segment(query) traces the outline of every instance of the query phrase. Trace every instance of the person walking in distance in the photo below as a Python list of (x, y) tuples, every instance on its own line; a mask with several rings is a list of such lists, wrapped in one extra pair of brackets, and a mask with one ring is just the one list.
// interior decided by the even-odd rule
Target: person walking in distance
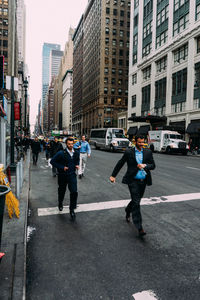
[(80, 152), (80, 165), (78, 173), (80, 179), (84, 176), (84, 172), (86, 167), (87, 157), (90, 157), (91, 153), (91, 149), (89, 144), (86, 140), (85, 134), (84, 136), (83, 134), (80, 141), (74, 144), (74, 149), (78, 149)]
[(56, 153), (54, 157), (52, 158), (50, 162), (58, 171), (58, 208), (61, 212), (63, 209), (63, 202), (67, 185), (70, 192), (70, 207), (69, 205), (70, 214), (72, 221), (74, 221), (76, 216), (75, 215), (74, 209), (76, 208), (77, 204), (78, 193), (77, 190), (77, 181), (76, 170), (79, 169), (80, 156), (79, 151), (73, 149), (73, 138), (69, 137), (68, 137), (66, 141), (66, 148)]
[[(54, 155), (61, 150), (63, 150), (63, 147), (61, 143), (59, 142), (57, 137), (55, 137), (53, 141), (50, 142), (50, 158), (53, 158)], [(52, 173), (55, 178), (56, 176), (56, 167), (53, 166), (52, 169)]]
[(41, 150), (40, 143), (37, 136), (36, 138), (35, 136), (35, 138), (31, 145), (32, 153), (33, 161), (33, 165), (37, 165), (38, 157), (39, 153)]
[(143, 196), (145, 191), (146, 185), (152, 185), (152, 180), (150, 170), (155, 170), (155, 164), (152, 153), (150, 149), (143, 149), (144, 143), (144, 137), (140, 135), (135, 137), (135, 148), (127, 149), (122, 158), (118, 162), (115, 167), (110, 178), (110, 182), (114, 183), (117, 175), (126, 162), (128, 167), (126, 173), (122, 181), (123, 183), (127, 184), (131, 195), (131, 200), (125, 210), (126, 214), (126, 221), (130, 223), (130, 216), (132, 212), (132, 216), (133, 222), (137, 229), (140, 237), (144, 236), (146, 233), (143, 228), (142, 223), (142, 218), (140, 208), (140, 201)]

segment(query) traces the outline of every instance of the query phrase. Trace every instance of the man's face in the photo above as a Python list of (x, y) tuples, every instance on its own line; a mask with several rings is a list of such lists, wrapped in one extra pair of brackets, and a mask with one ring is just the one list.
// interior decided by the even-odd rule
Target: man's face
[(69, 141), (68, 139), (67, 143), (67, 147), (70, 151), (71, 150), (73, 149), (73, 145), (74, 145), (73, 141)]
[(38, 138), (36, 136), (35, 141), (38, 141)]
[(84, 142), (86, 140), (85, 136), (82, 136), (82, 141)]
[(136, 142), (136, 146), (140, 151), (144, 146), (144, 139), (138, 138)]
[(54, 140), (57, 144), (58, 140), (56, 137)]

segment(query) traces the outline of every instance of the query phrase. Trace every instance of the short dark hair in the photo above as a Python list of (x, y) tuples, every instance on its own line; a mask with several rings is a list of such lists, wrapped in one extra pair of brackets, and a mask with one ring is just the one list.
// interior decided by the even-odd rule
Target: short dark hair
[(135, 137), (135, 141), (136, 143), (138, 139), (144, 139), (144, 136), (142, 135), (136, 135)]
[(67, 141), (74, 141), (73, 137), (67, 137), (66, 142), (67, 144)]

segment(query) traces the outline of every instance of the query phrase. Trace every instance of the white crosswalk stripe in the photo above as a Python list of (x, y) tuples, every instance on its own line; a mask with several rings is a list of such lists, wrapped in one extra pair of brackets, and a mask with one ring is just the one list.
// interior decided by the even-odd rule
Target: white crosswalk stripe
[[(141, 205), (153, 205), (161, 203), (167, 203), (180, 202), (194, 200), (199, 200), (200, 198), (200, 193), (189, 193), (187, 194), (182, 194), (165, 196), (157, 197), (143, 198), (141, 201)], [(121, 200), (111, 201), (92, 203), (84, 204), (80, 204), (76, 210), (77, 213), (81, 212), (85, 212), (103, 210), (118, 208), (121, 208), (126, 206), (130, 200), (131, 199), (124, 199), (126, 200)], [(64, 211), (60, 212), (57, 207), (42, 208), (38, 208), (38, 216), (46, 216), (60, 214), (65, 214), (69, 212), (69, 206), (64, 206), (63, 210)]]

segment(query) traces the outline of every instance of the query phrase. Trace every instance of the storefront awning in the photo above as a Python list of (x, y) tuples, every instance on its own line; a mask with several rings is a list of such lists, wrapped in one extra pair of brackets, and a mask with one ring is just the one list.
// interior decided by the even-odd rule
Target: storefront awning
[(127, 134), (130, 135), (136, 135), (138, 130), (138, 127), (136, 126), (132, 127), (131, 126), (128, 130)]
[(128, 119), (129, 121), (138, 122), (146, 122), (148, 121), (149, 123), (162, 122), (166, 122), (167, 118), (164, 116), (157, 116), (153, 115), (149, 115), (147, 116), (137, 116), (129, 117)]
[(190, 123), (187, 128), (186, 131), (186, 133), (190, 134), (195, 133), (200, 133), (200, 123)]
[(150, 125), (143, 125), (145, 126), (140, 126), (139, 130), (138, 131), (137, 135), (147, 135), (149, 130), (150, 130)]

